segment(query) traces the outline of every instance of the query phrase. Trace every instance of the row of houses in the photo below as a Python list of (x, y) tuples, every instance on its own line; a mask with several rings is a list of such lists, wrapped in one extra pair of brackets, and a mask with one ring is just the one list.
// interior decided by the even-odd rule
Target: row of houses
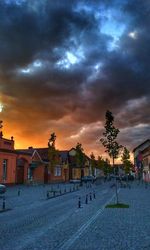
[(85, 155), (85, 162), (82, 168), (77, 165), (76, 160), (76, 150), (77, 149), (73, 148), (69, 150), (62, 151), (58, 151), (59, 159), (58, 163), (54, 167), (53, 172), (50, 170), (49, 165), (48, 152), (48, 148), (36, 148), (30, 147), (27, 149), (15, 149), (14, 146), (15, 142), (13, 137), (10, 139), (3, 138), (2, 132), (0, 135), (0, 183), (7, 184), (20, 184), (27, 183), (25, 184), (35, 183), (39, 183), (62, 182), (66, 182), (72, 179), (79, 179), (83, 176), (87, 176), (92, 174), (91, 169), (90, 162), (90, 158)]

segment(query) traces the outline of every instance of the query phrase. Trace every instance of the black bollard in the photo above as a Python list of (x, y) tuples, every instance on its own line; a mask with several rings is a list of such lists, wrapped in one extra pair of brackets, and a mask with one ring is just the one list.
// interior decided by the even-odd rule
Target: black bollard
[(60, 188), (60, 190), (60, 196), (62, 193)]
[(78, 208), (81, 208), (81, 197), (79, 197), (78, 204)]
[(5, 204), (6, 206), (5, 201), (5, 197), (3, 197), (3, 200), (2, 209), (5, 210)]
[(73, 191), (75, 191), (75, 184), (73, 187)]
[(93, 198), (96, 199), (95, 192), (94, 190), (93, 194)]
[(92, 201), (92, 196), (90, 192), (90, 201)]
[(20, 194), (21, 190), (19, 188), (18, 192), (18, 196), (20, 196)]
[(64, 193), (66, 193), (66, 188), (65, 186)]
[(88, 195), (86, 195), (85, 204), (88, 204)]
[(49, 199), (49, 191), (47, 191), (47, 199)]

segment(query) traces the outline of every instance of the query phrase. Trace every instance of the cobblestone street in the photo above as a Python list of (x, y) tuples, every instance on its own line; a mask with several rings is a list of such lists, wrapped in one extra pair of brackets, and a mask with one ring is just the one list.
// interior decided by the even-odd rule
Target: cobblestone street
[[(6, 208), (12, 209), (6, 212), (0, 213), (0, 250), (14, 250), (41, 249), (82, 250), (86, 249), (91, 250), (95, 249), (122, 250), (132, 249), (139, 250), (150, 250), (150, 212), (149, 208), (150, 200), (150, 187), (145, 188), (144, 184), (137, 185), (137, 183), (131, 183), (131, 189), (123, 188), (119, 189), (119, 201), (130, 205), (129, 209), (106, 209), (105, 205), (114, 201), (114, 188), (110, 188), (112, 182), (108, 182), (100, 185), (94, 185), (86, 189), (85, 185), (78, 190), (52, 199), (46, 199), (46, 194), (48, 190), (55, 190), (61, 188), (62, 192), (73, 190), (73, 184), (46, 186), (36, 186), (30, 187), (20, 186), (8, 188), (6, 195)], [(79, 197), (81, 197), (81, 208), (78, 208), (79, 204)], [(88, 204), (86, 204), (86, 194), (88, 194)], [(20, 190), (20, 196), (18, 196), (18, 190)], [(0, 206), (2, 203), (2, 199), (0, 199)], [(94, 199), (94, 190), (96, 196)], [(91, 192), (91, 200), (90, 201), (90, 194)]]

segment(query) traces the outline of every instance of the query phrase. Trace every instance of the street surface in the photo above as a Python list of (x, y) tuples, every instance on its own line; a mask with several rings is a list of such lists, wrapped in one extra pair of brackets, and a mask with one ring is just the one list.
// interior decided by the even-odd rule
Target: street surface
[[(46, 199), (46, 195), (47, 191), (52, 189), (50, 185), (29, 187), (25, 186), (9, 187), (6, 196), (6, 208), (13, 209), (6, 212), (0, 213), (0, 250), (27, 250), (31, 249), (42, 250), (68, 250), (66, 249), (75, 250), (126, 250), (130, 249), (141, 250), (150, 250), (150, 211), (149, 207), (150, 201), (150, 187), (145, 188), (144, 184), (137, 185), (137, 183), (132, 183), (130, 188), (119, 188), (119, 201), (130, 205), (129, 209), (106, 209), (105, 205), (115, 201), (115, 192), (114, 188), (110, 188), (112, 182), (107, 182), (87, 188), (85, 185), (78, 190), (52, 199)], [(53, 185), (53, 190), (60, 189), (65, 192), (65, 188), (69, 193), (70, 188), (73, 188), (73, 184)], [(81, 197), (81, 208), (79, 208), (79, 197)], [(0, 208), (1, 210), (3, 200), (0, 198)], [(86, 194), (88, 194), (88, 204), (86, 204)], [(18, 196), (18, 190), (20, 190), (20, 196)], [(91, 194), (92, 200), (89, 199)], [(95, 192), (95, 200), (94, 197), (94, 190)]]

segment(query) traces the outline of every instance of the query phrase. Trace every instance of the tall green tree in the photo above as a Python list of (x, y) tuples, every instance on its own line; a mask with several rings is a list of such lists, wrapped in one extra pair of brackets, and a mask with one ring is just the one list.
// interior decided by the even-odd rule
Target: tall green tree
[(59, 156), (58, 152), (55, 147), (56, 137), (55, 133), (52, 133), (50, 136), (50, 138), (48, 142), (48, 152), (49, 166), (50, 172), (52, 175), (54, 171), (54, 167), (57, 166), (55, 165), (59, 163)]
[(132, 168), (132, 164), (130, 160), (130, 154), (129, 150), (125, 147), (123, 149), (122, 157), (121, 155), (121, 160), (124, 166), (124, 170), (126, 174), (129, 174)]
[[(107, 110), (105, 116), (105, 120), (106, 118), (104, 129), (105, 127), (105, 133), (104, 131), (103, 136), (100, 140), (100, 141), (105, 148), (105, 152), (107, 152), (112, 160), (112, 165), (114, 170), (114, 167), (115, 159), (118, 158), (121, 148), (122, 150), (122, 145), (119, 145), (119, 144), (116, 139), (117, 139), (118, 133), (120, 132), (119, 129), (114, 126), (114, 117), (111, 111)], [(117, 180), (116, 183), (116, 198), (118, 204), (118, 197), (117, 184)]]
[(80, 173), (81, 185), (82, 185), (83, 169), (85, 162), (85, 157), (84, 150), (81, 143), (77, 143), (75, 150), (76, 148), (76, 157), (75, 155), (76, 159), (76, 163), (77, 165), (80, 169)]
[(94, 177), (96, 165), (96, 161), (94, 153), (92, 152), (90, 156), (91, 160), (91, 166), (92, 174)]
[(106, 176), (111, 173), (112, 168), (111, 167), (110, 163), (108, 159), (103, 159), (103, 157), (102, 156), (98, 156), (97, 164), (98, 168), (102, 170), (105, 176)]

